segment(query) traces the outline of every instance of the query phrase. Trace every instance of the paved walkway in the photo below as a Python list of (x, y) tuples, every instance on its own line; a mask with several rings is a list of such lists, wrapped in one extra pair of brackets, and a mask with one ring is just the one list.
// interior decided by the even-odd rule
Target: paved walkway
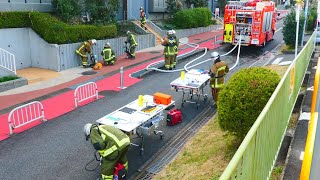
[[(88, 76), (80, 74), (91, 69), (85, 69), (78, 67), (59, 72), (59, 76), (54, 78), (14, 89), (0, 93), (0, 110), (2, 110), (31, 100), (43, 96), (53, 93), (61, 91), (66, 88), (94, 79), (105, 76), (109, 76), (119, 72), (120, 67), (127, 69), (131, 67), (157, 59), (163, 59), (162, 51), (164, 47), (159, 46), (151, 48), (137, 52), (137, 58), (134, 60), (125, 59), (125, 55), (118, 57), (118, 60), (115, 65), (105, 67), (93, 75)], [(211, 40), (218, 35), (222, 36), (222, 30), (218, 30), (216, 31), (208, 32), (191, 36), (187, 38), (184, 38), (180, 41), (185, 42), (189, 42), (196, 43), (203, 42)], [(181, 50), (187, 50), (192, 48), (182, 45), (180, 47)]]

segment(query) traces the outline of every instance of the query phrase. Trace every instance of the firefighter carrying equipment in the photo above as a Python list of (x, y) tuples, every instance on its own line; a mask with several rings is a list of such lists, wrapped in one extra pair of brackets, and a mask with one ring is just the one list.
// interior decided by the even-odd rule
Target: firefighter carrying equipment
[(115, 165), (119, 162), (124, 165), (126, 170), (128, 171), (128, 165), (127, 154), (130, 143), (130, 140), (128, 136), (120, 130), (112, 126), (106, 125), (100, 125), (100, 126), (93, 124), (88, 123), (84, 127), (84, 131), (87, 141), (89, 137), (93, 146), (99, 153), (101, 157), (101, 173), (102, 179), (108, 179), (112, 180), (113, 178), (114, 169)]
[(129, 48), (130, 52), (129, 50), (130, 54), (130, 58), (135, 59), (135, 50), (136, 46), (138, 46), (137, 42), (136, 41), (135, 37), (129, 30), (127, 33), (127, 38), (126, 42), (130, 44)]
[(176, 55), (175, 46), (177, 46), (177, 44), (176, 40), (172, 35), (172, 31), (168, 32), (169, 37), (167, 37), (163, 40), (162, 45), (166, 47), (164, 47), (165, 65), (165, 68), (168, 70), (175, 68), (174, 60)]
[(218, 98), (218, 93), (220, 89), (224, 84), (224, 79), (225, 75), (229, 72), (229, 68), (227, 64), (223, 61), (220, 61), (220, 58), (217, 58), (209, 73), (210, 75), (210, 83), (212, 90), (212, 94), (215, 102), (217, 102)]
[(88, 52), (91, 56), (92, 54), (92, 47), (95, 43), (96, 45), (96, 41), (97, 40), (93, 39), (89, 41), (86, 41), (80, 44), (80, 46), (76, 51), (76, 55), (77, 53), (80, 57), (82, 62), (82, 64), (84, 67), (88, 67), (89, 63), (88, 65), (87, 58), (88, 58), (87, 54)]

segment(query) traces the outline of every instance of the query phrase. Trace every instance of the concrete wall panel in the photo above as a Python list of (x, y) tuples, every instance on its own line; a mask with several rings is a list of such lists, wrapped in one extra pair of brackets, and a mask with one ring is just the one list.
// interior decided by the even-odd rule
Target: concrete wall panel
[(51, 12), (52, 10), (51, 5), (51, 1), (47, 3), (41, 2), (43, 3), (24, 3), (24, 0), (15, 0), (15, 2), (10, 3), (1, 1), (0, 4), (0, 12), (7, 11), (34, 11), (47, 12)]
[(0, 29), (0, 37), (1, 41), (0, 42), (0, 48), (1, 48), (15, 55), (16, 63), (16, 68), (19, 69), (27, 68), (31, 66), (31, 60), (30, 43), (29, 32), (29, 28), (9, 28), (7, 29)]

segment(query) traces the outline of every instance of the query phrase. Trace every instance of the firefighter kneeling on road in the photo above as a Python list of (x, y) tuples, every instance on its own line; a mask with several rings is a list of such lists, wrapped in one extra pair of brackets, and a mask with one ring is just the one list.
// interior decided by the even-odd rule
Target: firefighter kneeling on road
[(215, 104), (214, 106), (216, 106), (218, 99), (218, 94), (220, 90), (220, 89), (224, 84), (224, 79), (225, 75), (229, 72), (229, 68), (227, 64), (223, 61), (220, 60), (220, 56), (219, 53), (215, 52), (213, 52), (212, 51), (210, 59), (214, 61), (214, 63), (212, 67), (209, 72), (210, 78), (210, 83), (212, 90), (212, 94)]
[(87, 123), (84, 127), (84, 132), (87, 140), (90, 138), (93, 146), (99, 153), (101, 157), (101, 176), (102, 180), (113, 180), (114, 167), (118, 162), (124, 165), (124, 167), (128, 173), (128, 164), (127, 155), (128, 149), (130, 145), (130, 140), (128, 136), (120, 130), (112, 126), (106, 125), (99, 125)]
[(95, 45), (96, 45), (97, 41), (95, 39), (91, 39), (93, 40), (86, 41), (80, 44), (79, 50), (78, 48), (76, 51), (76, 52), (80, 57), (82, 61), (82, 64), (84, 68), (90, 67), (90, 65), (87, 60), (88, 56), (87, 57), (87, 53), (89, 53), (90, 57), (93, 56), (92, 50), (92, 46)]
[(110, 43), (106, 43), (103, 50), (102, 50), (101, 54), (103, 57), (104, 61), (104, 65), (112, 65), (116, 62), (116, 58), (114, 50), (113, 51), (110, 45)]
[(171, 70), (176, 67), (174, 61), (176, 56), (175, 47), (176, 45), (177, 47), (177, 42), (175, 38), (174, 37), (172, 29), (167, 32), (167, 37), (163, 39), (162, 40), (162, 45), (166, 47), (164, 47), (165, 65), (165, 69), (167, 70)]

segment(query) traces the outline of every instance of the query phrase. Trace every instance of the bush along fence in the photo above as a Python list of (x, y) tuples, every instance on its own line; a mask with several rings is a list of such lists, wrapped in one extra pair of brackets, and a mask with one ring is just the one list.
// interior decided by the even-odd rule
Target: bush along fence
[(308, 42), (291, 64), (282, 78), (273, 94), (257, 119), (251, 128), (229, 164), (219, 179), (225, 180), (230, 179), (268, 179), (270, 176), (278, 154), (283, 139), (288, 125), (289, 120), (301, 86), (312, 54), (314, 49), (315, 31)]
[(188, 9), (180, 11), (175, 14), (174, 15), (173, 22), (176, 27), (180, 29), (192, 28), (201, 27), (205, 27), (210, 25), (213, 23), (212, 19), (212, 15), (211, 11), (207, 8), (195, 8), (193, 9)]

